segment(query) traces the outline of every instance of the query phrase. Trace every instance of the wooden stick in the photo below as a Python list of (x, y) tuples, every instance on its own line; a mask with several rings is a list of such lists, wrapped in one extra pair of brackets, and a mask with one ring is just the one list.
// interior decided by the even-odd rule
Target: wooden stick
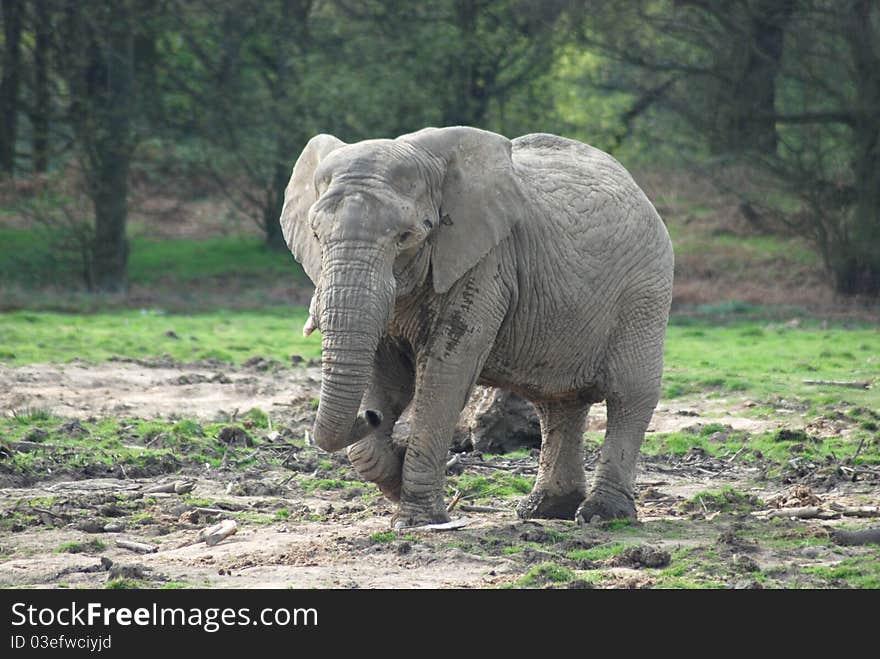
[(793, 517), (803, 519), (817, 518), (823, 512), (821, 508), (813, 506), (811, 507), (796, 507), (776, 509), (761, 511), (757, 511), (752, 514), (769, 518), (775, 518), (780, 517), (785, 518), (789, 518)]
[(459, 502), (463, 495), (463, 491), (457, 490), (452, 499), (446, 509), (447, 513), (451, 512)]
[(195, 481), (173, 481), (152, 486), (142, 491), (146, 494), (163, 493), (185, 494), (193, 490), (195, 486)]
[(740, 449), (735, 452), (728, 460), (728, 463), (733, 463), (738, 456), (746, 449), (746, 445), (743, 445)]
[(237, 524), (234, 520), (226, 519), (210, 527), (203, 529), (198, 536), (199, 541), (203, 541), (209, 546), (214, 546), (226, 538), (236, 533), (238, 529)]
[(155, 553), (159, 550), (156, 546), (138, 542), (121, 539), (116, 541), (116, 545), (121, 548), (126, 549), (140, 553)]
[(507, 512), (503, 509), (486, 506), (463, 504), (458, 507), (463, 512), (490, 513)]
[(846, 381), (824, 380), (803, 380), (804, 384), (827, 386), (835, 386), (862, 389), (871, 389), (871, 382), (867, 381)]
[(829, 507), (833, 510), (845, 516), (866, 517), (880, 517), (880, 506), (846, 506), (835, 502), (830, 504)]

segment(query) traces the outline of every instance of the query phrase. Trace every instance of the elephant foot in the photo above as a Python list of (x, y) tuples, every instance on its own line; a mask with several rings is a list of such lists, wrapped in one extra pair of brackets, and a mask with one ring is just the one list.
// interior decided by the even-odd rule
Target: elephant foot
[(414, 502), (406, 498), (399, 504), (398, 509), (392, 518), (391, 523), (392, 528), (399, 529), (422, 526), (430, 524), (440, 524), (449, 522), (450, 518), (445, 507), (442, 496), (433, 498), (428, 501)]
[(595, 521), (606, 521), (616, 519), (637, 519), (635, 503), (631, 496), (620, 492), (612, 492), (601, 490), (593, 490), (579, 506), (574, 517), (579, 524), (588, 524)]
[(362, 440), (348, 447), (348, 456), (359, 475), (366, 480), (375, 483), (386, 498), (394, 502), (399, 502), (401, 497), (403, 460), (405, 455), (405, 450), (393, 445), (390, 438), (373, 436)]
[(399, 478), (376, 482), (377, 486), (385, 497), (391, 501), (396, 503), (400, 501), (402, 482)]
[(564, 493), (552, 493), (547, 490), (537, 488), (517, 504), (516, 512), (519, 518), (524, 519), (540, 518), (545, 519), (564, 519), (569, 520), (573, 519), (579, 506), (584, 499), (584, 493), (582, 489)]

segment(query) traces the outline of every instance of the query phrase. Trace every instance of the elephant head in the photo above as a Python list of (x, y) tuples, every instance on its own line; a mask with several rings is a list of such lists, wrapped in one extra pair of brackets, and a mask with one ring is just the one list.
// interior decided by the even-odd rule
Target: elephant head
[(522, 218), (527, 205), (515, 179), (510, 142), (500, 135), (467, 127), (430, 128), (394, 139), (369, 140), (348, 145), (330, 135), (318, 135), (309, 142), (294, 166), (280, 220), (287, 245), (317, 287), (308, 324), (321, 328), (323, 353), (320, 403), (314, 429), (315, 442), (326, 450), (339, 450), (353, 443), (381, 422), (382, 410), (358, 411), (369, 382), (378, 342), (387, 331), (398, 298), (431, 285), (434, 295), (444, 295), (485, 255), (508, 236), (514, 224)]

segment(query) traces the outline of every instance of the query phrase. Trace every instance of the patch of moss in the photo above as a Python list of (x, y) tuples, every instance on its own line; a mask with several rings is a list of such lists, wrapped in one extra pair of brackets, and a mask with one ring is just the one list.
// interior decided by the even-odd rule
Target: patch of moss
[(538, 588), (563, 584), (572, 580), (576, 577), (572, 569), (550, 562), (533, 567), (524, 575), (516, 581), (516, 586), (522, 588)]

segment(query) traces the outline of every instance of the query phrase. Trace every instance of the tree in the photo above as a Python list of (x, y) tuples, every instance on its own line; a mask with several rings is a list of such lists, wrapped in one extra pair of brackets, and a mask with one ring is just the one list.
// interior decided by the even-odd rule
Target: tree
[(24, 7), (22, 0), (2, 0), (2, 15), (4, 31), (3, 68), (0, 84), (0, 133), (0, 170), (10, 175), (14, 173), (15, 167), (17, 139), (17, 117), (19, 109), (19, 95), (21, 60), (21, 36), (23, 27)]
[(132, 125), (135, 108), (133, 42), (137, 9), (134, 0), (120, 0), (112, 3), (75, 1), (66, 4), (62, 44), (65, 76), (71, 94), (68, 119), (74, 130), (80, 160), (83, 167), (95, 213), (95, 227), (92, 261), (92, 287), (101, 292), (121, 292), (127, 289), (128, 244), (126, 230), (129, 168), (135, 141)]
[[(629, 120), (653, 105), (682, 117), (722, 163), (746, 163), (763, 171), (764, 185), (774, 185), (777, 192), (751, 201), (774, 213), (817, 244), (840, 294), (880, 294), (880, 47), (880, 5), (870, 0), (806, 0), (718, 2), (714, 0), (641, 1), (634, 3), (596, 3), (585, 17), (584, 42), (618, 64), (610, 68), (616, 88), (629, 90), (635, 98)], [(777, 205), (779, 186), (803, 203), (801, 213), (783, 212)]]
[(206, 169), (241, 212), (253, 218), (264, 233), (267, 246), (277, 249), (285, 247), (278, 220), (293, 161), (310, 136), (306, 120), (308, 110), (303, 81), (315, 48), (309, 26), (313, 5), (312, 0), (276, 0), (272, 2), (243, 0), (226, 4), (219, 13), (211, 2), (181, 3), (174, 6), (179, 28), (164, 35), (160, 45), (167, 88), (187, 96), (199, 132), (209, 146), (205, 154)]
[(45, 173), (48, 169), (49, 157), (49, 131), (51, 107), (51, 99), (49, 75), (49, 62), (51, 45), (52, 17), (48, 0), (35, 0), (33, 7), (33, 28), (35, 35), (33, 50), (33, 99), (30, 117), (32, 128), (32, 167), (35, 172)]

